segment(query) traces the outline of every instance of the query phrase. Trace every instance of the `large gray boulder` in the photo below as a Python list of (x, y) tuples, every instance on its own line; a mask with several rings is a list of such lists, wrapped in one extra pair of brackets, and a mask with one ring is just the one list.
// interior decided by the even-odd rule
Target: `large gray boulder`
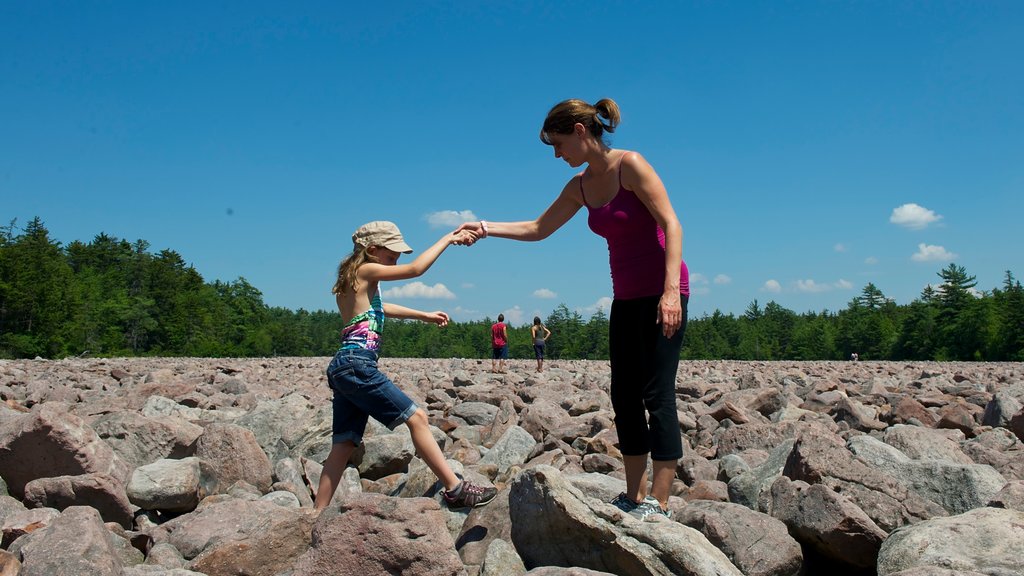
[(982, 424), (989, 426), (1008, 428), (1011, 420), (1014, 415), (1024, 409), (1024, 381), (997, 390), (986, 406), (982, 418)]
[(120, 576), (125, 565), (111, 534), (103, 524), (101, 517), (92, 507), (74, 506), (66, 509), (46, 527), (26, 535), (17, 543), (22, 563), (21, 576), (79, 576), (87, 574), (94, 576)]
[(272, 482), (272, 468), (268, 456), (264, 452), (251, 431), (243, 427), (227, 423), (213, 423), (205, 426), (203, 434), (197, 439), (195, 455), (208, 467), (209, 473), (204, 475), (204, 486), (209, 494), (224, 494), (236, 482), (240, 480), (255, 486), (262, 493), (269, 492)]
[(50, 525), (53, 520), (60, 515), (60, 511), (52, 508), (40, 508), (26, 509), (22, 507), (21, 509), (13, 508), (6, 511), (0, 524), (0, 534), (2, 538), (0, 546), (5, 548), (9, 546), (22, 536)]
[(875, 564), (880, 546), (888, 535), (862, 509), (842, 495), (820, 484), (809, 485), (802, 481), (793, 481), (781, 475), (772, 486), (772, 515), (785, 523), (792, 535), (801, 543), (812, 548), (825, 557), (849, 566), (867, 568)]
[(675, 520), (697, 530), (726, 555), (745, 576), (795, 576), (800, 573), (803, 562), (803, 556), (800, 545), (789, 533), (785, 523), (768, 515), (750, 510), (742, 505), (704, 500), (692, 501), (676, 513)]
[(479, 464), (493, 464), (497, 466), (499, 474), (505, 473), (510, 467), (522, 465), (527, 459), (538, 443), (530, 433), (518, 426), (511, 426), (506, 431), (494, 444), (492, 448), (481, 458)]
[(49, 403), (40, 406), (30, 413), (4, 420), (0, 425), (0, 467), (11, 495), (22, 499), (26, 484), (35, 479), (59, 476), (74, 476), (91, 473), (107, 474), (124, 484), (127, 480), (130, 468), (81, 418), (68, 413), (68, 406), (60, 403)]
[(24, 503), (34, 508), (48, 507), (60, 510), (73, 506), (90, 506), (98, 511), (105, 522), (114, 522), (127, 529), (132, 528), (134, 508), (128, 497), (123, 483), (108, 474), (98, 473), (91, 473), (73, 476), (63, 476), (36, 479), (26, 484)]
[(732, 478), (728, 483), (729, 500), (755, 511), (766, 512), (770, 509), (771, 494), (771, 487), (777, 478), (781, 476), (789, 456), (795, 443), (795, 439), (785, 439), (770, 452), (768, 458), (761, 464)]
[(857, 456), (895, 479), (918, 495), (941, 506), (950, 514), (957, 514), (986, 505), (995, 494), (1006, 484), (1006, 480), (991, 465), (963, 464), (938, 459), (914, 460), (896, 448), (869, 436), (855, 436), (848, 441), (849, 449)]
[(194, 456), (178, 460), (163, 459), (135, 469), (127, 487), (127, 494), (132, 503), (145, 510), (172, 512), (187, 512), (195, 509), (200, 500), (201, 467), (199, 459)]
[(344, 500), (337, 509), (327, 509), (317, 520), (312, 532), (312, 547), (299, 559), (294, 568), (292, 576), (367, 576), (371, 574), (401, 574), (405, 576), (454, 576), (465, 575), (466, 571), (455, 550), (451, 536), (446, 527), (444, 514), (436, 501), (426, 498), (395, 498), (377, 494), (363, 493)]
[(972, 464), (976, 463), (960, 448), (965, 439), (963, 433), (957, 430), (938, 429), (898, 424), (885, 429), (882, 439), (885, 443), (898, 449), (911, 459), (918, 460), (940, 460), (960, 464)]
[(122, 410), (100, 415), (91, 425), (94, 430), (132, 469), (165, 458), (178, 459), (194, 454), (195, 441), (203, 433), (203, 428), (179, 417), (167, 416), (160, 418), (150, 418), (136, 412)]
[(803, 481), (809, 484), (821, 484), (830, 490), (842, 495), (844, 499), (863, 510), (882, 530), (887, 532), (904, 525), (937, 516), (948, 515), (942, 507), (920, 496), (887, 474), (853, 455), (840, 437), (818, 428), (809, 428), (801, 432), (787, 460), (782, 474), (790, 479)]
[(491, 544), (496, 540), (502, 540), (512, 547), (511, 522), (509, 507), (509, 489), (499, 490), (495, 498), (487, 506), (474, 508), (467, 516), (458, 535), (455, 539), (455, 546), (463, 563), (471, 574), (482, 569), (487, 560), (488, 555), (492, 553)]
[(353, 464), (357, 466), (361, 476), (368, 479), (375, 480), (393, 474), (405, 472), (415, 455), (415, 449), (408, 426), (400, 425), (393, 432), (375, 421), (371, 420), (361, 446), (363, 452), (359, 458), (354, 458)]
[(742, 573), (698, 531), (664, 518), (653, 518), (647, 522), (640, 522), (611, 505), (585, 496), (556, 469), (544, 465), (521, 472), (512, 483), (509, 506), (512, 523), (512, 541), (528, 569), (543, 566), (576, 566), (626, 575), (655, 574), (687, 574), (695, 576), (738, 576)]
[(189, 561), (188, 569), (214, 576), (234, 574), (249, 574), (261, 576), (273, 576), (291, 569), (298, 557), (307, 552), (311, 530), (315, 517), (311, 510), (285, 508), (268, 501), (237, 499), (225, 496), (218, 496), (203, 502), (195, 511), (173, 519), (150, 531), (154, 543), (169, 543)]
[(889, 576), (911, 569), (951, 569), (960, 572), (973, 572), (995, 576), (1021, 575), (1024, 560), (1024, 511), (993, 508), (980, 508), (960, 515), (943, 518), (936, 518), (901, 528), (890, 535), (879, 552), (877, 566), (879, 576)]
[(256, 439), (273, 463), (284, 457), (298, 458), (319, 455), (329, 443), (331, 427), (331, 406), (329, 402), (314, 403), (301, 393), (295, 392), (279, 399), (259, 401), (252, 410), (237, 419), (234, 423), (252, 431)]

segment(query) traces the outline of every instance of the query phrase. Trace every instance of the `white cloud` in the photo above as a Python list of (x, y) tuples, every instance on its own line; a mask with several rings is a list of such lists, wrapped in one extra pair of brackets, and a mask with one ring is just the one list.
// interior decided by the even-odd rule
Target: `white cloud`
[(926, 227), (930, 224), (941, 220), (942, 216), (936, 214), (931, 210), (914, 203), (907, 203), (894, 209), (890, 217), (890, 222), (911, 229), (922, 229)]
[(381, 292), (383, 296), (389, 298), (404, 298), (451, 299), (457, 298), (444, 284), (440, 283), (430, 286), (418, 281), (401, 286), (387, 289)]
[(824, 292), (830, 290), (831, 286), (816, 283), (813, 279), (808, 279), (806, 280), (797, 280), (796, 285), (797, 290), (801, 292), (814, 293)]
[(591, 315), (597, 312), (598, 309), (602, 309), (607, 316), (610, 312), (612, 301), (612, 297), (603, 297), (598, 299), (595, 303), (580, 310), (581, 314)]
[(470, 320), (480, 319), (484, 317), (484, 315), (481, 311), (473, 309), (465, 308), (461, 306), (456, 306), (451, 312), (450, 316), (463, 318)]
[(847, 250), (847, 246), (841, 243), (837, 243), (834, 247), (834, 251), (839, 252), (846, 252)]
[(525, 313), (518, 305), (503, 311), (506, 323), (512, 325), (522, 325), (524, 322)]
[(447, 210), (429, 213), (424, 217), (432, 228), (455, 228), (465, 222), (475, 221), (479, 220), (472, 211), (468, 210), (459, 211)]
[(948, 262), (957, 258), (957, 254), (949, 252), (942, 246), (932, 245), (928, 245), (921, 242), (918, 246), (918, 252), (911, 256), (912, 260), (918, 262)]
[(879, 260), (875, 257), (873, 256), (869, 256), (871, 257), (866, 258), (864, 262), (869, 265), (874, 265), (878, 264)]
[(773, 293), (781, 293), (781, 286), (779, 282), (773, 279), (769, 279), (771, 280), (766, 281), (762, 287), (761, 291)]
[(538, 298), (549, 299), (553, 299), (557, 297), (557, 293), (549, 289), (545, 288), (541, 288), (533, 292), (533, 296)]
[(833, 283), (818, 283), (811, 278), (806, 280), (797, 280), (796, 285), (796, 291), (808, 293), (818, 293), (830, 291), (834, 289), (847, 290), (853, 288), (853, 284), (843, 278)]
[(711, 293), (709, 286), (712, 282), (717, 285), (722, 285), (731, 283), (732, 279), (728, 276), (723, 274), (716, 275), (713, 280), (709, 280), (706, 275), (699, 273), (692, 273), (689, 278), (690, 289), (692, 295), (707, 295)]

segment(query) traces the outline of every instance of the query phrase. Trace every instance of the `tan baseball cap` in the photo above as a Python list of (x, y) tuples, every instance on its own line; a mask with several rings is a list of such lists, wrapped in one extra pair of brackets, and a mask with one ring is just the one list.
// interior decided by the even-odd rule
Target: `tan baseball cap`
[(399, 253), (410, 253), (414, 250), (405, 242), (399, 229), (395, 224), (389, 221), (374, 221), (363, 225), (356, 230), (352, 237), (354, 243), (363, 247), (382, 246)]

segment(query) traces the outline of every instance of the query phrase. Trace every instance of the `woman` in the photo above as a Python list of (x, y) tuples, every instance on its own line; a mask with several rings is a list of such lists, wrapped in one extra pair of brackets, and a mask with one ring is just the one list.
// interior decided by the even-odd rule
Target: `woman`
[[(554, 155), (574, 168), (587, 167), (569, 180), (553, 203), (536, 220), (516, 222), (473, 222), (463, 224), (459, 230), (470, 230), (479, 238), (490, 236), (535, 242), (549, 236), (586, 206), (590, 229), (607, 239), (614, 295), (610, 318), (611, 397), (627, 481), (626, 491), (611, 502), (641, 520), (652, 514), (669, 515), (667, 505), (677, 461), (683, 455), (675, 402), (675, 380), (685, 323), (689, 292), (687, 267), (682, 259), (682, 230), (665, 188), (654, 169), (639, 153), (611, 148), (604, 140), (604, 132), (613, 132), (621, 119), (617, 104), (608, 98), (591, 105), (575, 98), (557, 104), (549, 112), (540, 133), (541, 140), (554, 148)], [(654, 461), (651, 492), (647, 490), (647, 457)]]

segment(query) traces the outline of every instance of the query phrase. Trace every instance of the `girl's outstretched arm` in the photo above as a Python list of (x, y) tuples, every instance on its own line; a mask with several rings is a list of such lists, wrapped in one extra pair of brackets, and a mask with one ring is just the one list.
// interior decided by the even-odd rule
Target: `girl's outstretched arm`
[(417, 320), (436, 324), (441, 327), (446, 326), (450, 319), (446, 313), (441, 311), (427, 312), (409, 308), (399, 305), (391, 303), (384, 303), (383, 307), (386, 316), (392, 318)]
[(416, 257), (412, 262), (405, 264), (388, 265), (373, 263), (366, 263), (360, 266), (358, 273), (360, 280), (375, 282), (383, 281), (404, 280), (419, 277), (427, 271), (448, 246), (454, 243), (462, 244), (471, 242), (473, 235), (472, 231), (457, 231), (446, 234), (431, 246)]

